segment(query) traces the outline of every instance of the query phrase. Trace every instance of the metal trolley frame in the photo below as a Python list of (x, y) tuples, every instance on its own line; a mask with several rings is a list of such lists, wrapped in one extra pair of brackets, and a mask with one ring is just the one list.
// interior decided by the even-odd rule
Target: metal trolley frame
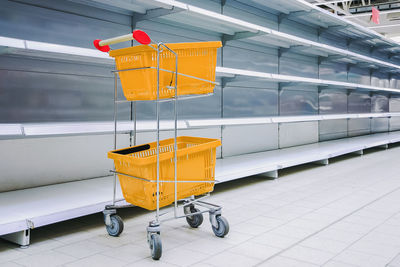
[[(158, 260), (162, 256), (161, 229), (161, 222), (174, 219), (185, 218), (191, 227), (196, 228), (202, 224), (203, 220), (203, 213), (209, 213), (209, 218), (214, 234), (219, 237), (224, 237), (229, 231), (229, 225), (227, 220), (221, 216), (221, 211), (222, 207), (202, 200), (210, 195), (208, 193), (199, 197), (192, 196), (185, 199), (178, 199), (177, 194), (177, 183), (195, 183), (202, 182), (215, 183), (215, 181), (204, 181), (182, 180), (178, 181), (177, 176), (177, 134), (178, 122), (177, 101), (187, 99), (208, 96), (213, 94), (178, 97), (178, 76), (180, 75), (216, 84), (216, 82), (206, 80), (192, 76), (178, 73), (178, 55), (166, 45), (161, 42), (154, 43), (145, 33), (139, 30), (135, 30), (132, 34), (117, 37), (105, 40), (96, 40), (94, 43), (97, 48), (105, 53), (109, 51), (108, 45), (135, 39), (142, 44), (156, 44), (156, 48), (149, 46), (157, 51), (157, 67), (145, 67), (145, 68), (156, 69), (157, 81), (157, 100), (148, 100), (156, 102), (157, 140), (156, 152), (157, 160), (157, 179), (153, 180), (137, 177), (115, 171), (115, 167), (110, 171), (114, 174), (113, 183), (113, 193), (112, 204), (106, 206), (103, 212), (107, 232), (112, 236), (119, 236), (123, 230), (123, 221), (117, 214), (117, 209), (122, 208), (131, 207), (131, 204), (117, 205), (116, 200), (117, 174), (140, 180), (156, 183), (156, 209), (155, 219), (149, 222), (147, 229), (147, 240), (151, 251), (151, 255), (154, 260)], [(174, 101), (174, 180), (160, 180), (160, 102)], [(118, 100), (118, 73), (124, 71), (132, 71), (139, 70), (144, 68), (131, 68), (133, 69), (113, 70), (114, 78), (114, 150), (117, 149), (117, 107), (119, 103), (125, 103), (129, 102), (133, 103), (134, 122), (133, 127), (134, 146), (136, 146), (137, 121), (136, 114), (136, 101)], [(170, 209), (160, 214), (160, 182), (167, 183), (174, 182), (174, 196), (173, 217), (164, 216), (170, 213)], [(175, 90), (174, 98), (160, 99), (160, 71), (172, 72), (175, 76), (175, 85), (167, 89)], [(165, 48), (175, 56), (175, 71), (160, 69), (160, 55)], [(183, 208), (183, 213), (178, 211), (180, 207)], [(195, 207), (201, 207), (201, 210)]]

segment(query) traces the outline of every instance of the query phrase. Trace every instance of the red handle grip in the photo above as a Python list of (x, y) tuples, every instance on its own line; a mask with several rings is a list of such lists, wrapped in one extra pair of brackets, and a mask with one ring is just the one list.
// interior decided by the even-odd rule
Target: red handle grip
[(133, 38), (138, 42), (141, 44), (146, 45), (150, 44), (151, 43), (151, 39), (144, 31), (140, 30), (134, 30), (132, 33)]
[(93, 41), (94, 46), (99, 50), (103, 52), (108, 52), (110, 51), (110, 47), (108, 45), (102, 46), (100, 46), (99, 42), (103, 40), (97, 39)]
[(135, 30), (130, 34), (129, 34), (112, 38), (104, 40), (102, 40), (98, 39), (93, 42), (94, 46), (99, 50), (103, 52), (107, 52), (111, 51), (109, 45), (114, 44), (121, 42), (132, 40), (134, 39), (141, 44), (146, 45), (150, 44), (152, 41), (151, 39), (144, 31), (140, 30)]

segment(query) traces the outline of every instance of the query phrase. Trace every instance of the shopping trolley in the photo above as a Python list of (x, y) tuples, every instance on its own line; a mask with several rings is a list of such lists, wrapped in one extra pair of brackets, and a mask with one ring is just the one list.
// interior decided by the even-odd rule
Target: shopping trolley
[[(215, 180), (216, 148), (222, 144), (219, 139), (214, 139), (184, 136), (177, 137), (177, 101), (187, 99), (212, 95), (215, 85), (215, 74), (217, 50), (221, 46), (221, 42), (209, 42), (165, 44), (161, 42), (154, 42), (144, 31), (136, 30), (129, 34), (105, 40), (94, 40), (94, 46), (102, 52), (109, 52), (110, 56), (115, 58), (116, 66), (114, 73), (114, 150), (108, 153), (108, 157), (114, 160), (113, 200), (111, 205), (107, 205), (103, 212), (107, 232), (112, 236), (119, 236), (123, 230), (123, 221), (117, 214), (117, 209), (134, 205), (150, 210), (155, 210), (155, 219), (150, 222), (147, 228), (147, 239), (153, 260), (158, 260), (162, 254), (161, 231), (161, 222), (185, 217), (188, 224), (195, 229), (203, 223), (203, 213), (208, 213), (213, 232), (218, 237), (223, 237), (229, 233), (229, 223), (221, 214), (222, 207), (203, 200), (213, 191)], [(136, 145), (136, 101), (155, 101), (156, 105), (157, 138), (155, 142), (143, 145)], [(117, 128), (117, 103), (133, 102), (134, 108), (133, 140), (134, 146), (116, 150)], [(160, 105), (161, 101), (174, 101), (174, 138), (160, 141)], [(109, 45), (134, 40), (143, 45), (110, 51)], [(116, 194), (117, 176), (118, 176), (124, 197), (128, 205), (116, 205)], [(118, 100), (117, 93), (118, 75), (126, 100)], [(168, 217), (170, 209), (160, 214), (160, 208), (173, 204), (173, 216)]]

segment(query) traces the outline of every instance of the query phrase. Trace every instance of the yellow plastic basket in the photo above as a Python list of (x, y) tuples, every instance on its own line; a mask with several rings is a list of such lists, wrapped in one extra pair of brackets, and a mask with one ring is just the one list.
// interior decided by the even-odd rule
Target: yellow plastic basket
[[(137, 46), (110, 51), (110, 56), (115, 58), (116, 66), (121, 82), (124, 94), (127, 100), (155, 100), (157, 97), (157, 72), (155, 68), (157, 67), (157, 52), (148, 45)], [(216, 42), (174, 43), (165, 44), (178, 55), (178, 73), (184, 75), (178, 75), (178, 95), (201, 94), (212, 93), (215, 86), (215, 84), (185, 76), (189, 75), (209, 81), (215, 81), (215, 73), (217, 58), (217, 49), (223, 45), (218, 41)], [(175, 74), (167, 71), (160, 71), (160, 98), (169, 98), (175, 96)], [(175, 56), (164, 47), (160, 55), (160, 68), (169, 71), (175, 72)], [(147, 68), (145, 69), (126, 71), (121, 71), (134, 68)], [(151, 45), (155, 48), (157, 45)]]
[[(220, 140), (216, 139), (182, 136), (177, 138), (177, 145), (178, 149), (177, 154), (177, 177), (178, 181), (215, 181), (216, 148), (221, 145)], [(115, 168), (117, 172), (148, 180), (157, 180), (157, 168), (156, 141), (149, 144), (116, 150), (108, 152), (108, 157), (114, 160)], [(122, 175), (118, 175), (124, 197), (126, 201), (134, 205), (150, 210), (156, 209), (157, 188), (156, 183), (137, 179)], [(174, 138), (160, 141), (160, 180), (170, 181), (174, 181)], [(179, 200), (194, 195), (200, 195), (213, 191), (214, 183), (193, 182), (191, 183), (177, 183), (177, 194)], [(160, 182), (160, 207), (168, 205), (174, 202), (174, 183), (170, 182)]]

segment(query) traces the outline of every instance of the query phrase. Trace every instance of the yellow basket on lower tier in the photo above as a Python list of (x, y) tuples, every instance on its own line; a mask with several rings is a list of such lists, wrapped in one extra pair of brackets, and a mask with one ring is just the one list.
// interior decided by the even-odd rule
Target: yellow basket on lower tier
[[(156, 45), (142, 45), (138, 46), (114, 50), (110, 51), (109, 55), (115, 58), (117, 68), (124, 94), (127, 100), (153, 100), (157, 99), (157, 58)], [(178, 73), (183, 75), (178, 75), (178, 95), (203, 94), (212, 93), (216, 85), (207, 81), (215, 82), (215, 72), (217, 60), (217, 49), (222, 46), (221, 42), (212, 42), (176, 43), (165, 44), (178, 55)], [(160, 99), (169, 98), (175, 96), (175, 73), (175, 56), (164, 47), (160, 55)], [(192, 78), (184, 75), (196, 77), (204, 80), (201, 80)], [(143, 68), (138, 70), (128, 70), (126, 69)]]
[[(177, 138), (177, 181), (215, 181), (215, 174), (216, 150), (221, 144), (220, 140), (216, 139), (182, 136)], [(157, 168), (156, 141), (149, 144), (126, 148), (108, 152), (108, 157), (114, 160), (115, 168), (117, 172), (148, 180), (157, 180)], [(124, 197), (126, 201), (134, 205), (150, 210), (156, 209), (157, 189), (157, 183), (136, 179), (128, 176), (118, 175)], [(160, 141), (160, 180), (170, 181), (174, 181), (174, 138)], [(192, 183), (177, 183), (177, 198), (181, 199), (189, 197), (193, 195), (201, 195), (212, 191), (215, 183), (203, 182), (194, 182)], [(174, 202), (174, 182), (160, 182), (159, 193), (160, 191), (160, 207), (168, 205)]]

